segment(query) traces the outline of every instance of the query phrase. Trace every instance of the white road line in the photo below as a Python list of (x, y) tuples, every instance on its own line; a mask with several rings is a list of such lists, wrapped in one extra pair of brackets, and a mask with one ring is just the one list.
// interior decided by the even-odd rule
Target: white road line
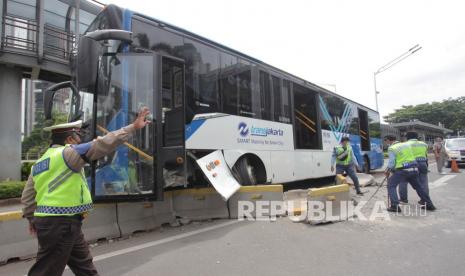
[(192, 236), (202, 233), (221, 228), (240, 222), (239, 220), (230, 221), (216, 225), (200, 229), (185, 233), (159, 240), (154, 241), (131, 247), (111, 252), (94, 257), (94, 262), (100, 261), (106, 259), (117, 256), (133, 252), (147, 248), (152, 247), (163, 244), (181, 239)]
[(438, 179), (432, 183), (429, 183), (429, 187), (434, 189), (435, 188), (447, 185), (446, 181), (448, 181), (457, 176), (458, 175), (446, 175)]

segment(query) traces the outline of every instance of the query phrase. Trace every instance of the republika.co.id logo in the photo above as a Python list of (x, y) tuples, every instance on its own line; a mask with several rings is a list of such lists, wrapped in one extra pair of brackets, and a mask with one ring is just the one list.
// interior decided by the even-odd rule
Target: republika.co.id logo
[(249, 129), (246, 123), (244, 122), (240, 122), (238, 126), (239, 133), (242, 137), (246, 137), (249, 133)]

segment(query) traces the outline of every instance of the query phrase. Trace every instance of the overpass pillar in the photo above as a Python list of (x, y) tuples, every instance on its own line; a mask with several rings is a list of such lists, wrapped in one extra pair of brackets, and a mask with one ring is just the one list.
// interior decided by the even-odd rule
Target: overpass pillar
[(0, 180), (4, 180), (8, 178), (15, 180), (20, 180), (21, 160), (21, 92), (22, 72), (14, 67), (10, 67), (0, 64)]

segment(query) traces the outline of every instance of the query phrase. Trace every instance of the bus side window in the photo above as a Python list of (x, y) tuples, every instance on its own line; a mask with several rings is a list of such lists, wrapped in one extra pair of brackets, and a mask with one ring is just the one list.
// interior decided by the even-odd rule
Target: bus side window
[(253, 112), (252, 103), (252, 88), (251, 84), (252, 76), (251, 64), (248, 62), (240, 59), (237, 70), (237, 75), (236, 75), (239, 93), (239, 115), (247, 117), (255, 117), (256, 114)]
[(222, 108), (222, 112), (233, 115), (238, 115), (238, 107), (239, 101), (237, 85), (237, 78), (236, 78), (238, 63), (237, 57), (225, 53), (221, 53), (220, 85), (221, 89)]
[(186, 38), (184, 41), (184, 57), (186, 69), (186, 99), (187, 103), (186, 108), (186, 122), (190, 123), (195, 114), (218, 112), (220, 109), (220, 105), (218, 81), (218, 77), (220, 65), (220, 52), (212, 47), (206, 45)]
[(281, 96), (282, 98), (281, 91), (281, 82), (279, 78), (275, 76), (272, 76), (272, 81), (273, 97), (274, 103), (273, 116), (274, 121), (280, 121), (282, 107), (282, 103)]
[(317, 121), (317, 110), (316, 98), (317, 94), (313, 91), (309, 89), (294, 83), (293, 85), (294, 101), (294, 106), (295, 120), (294, 124), (295, 144), (296, 149), (320, 149), (319, 132)]
[(272, 77), (273, 96), (274, 102), (274, 120), (278, 122), (285, 123), (291, 123), (290, 114), (290, 82), (286, 80), (282, 80), (277, 77), (273, 76)]
[(260, 89), (261, 114), (261, 119), (266, 120), (271, 120), (271, 94), (270, 81), (270, 77), (268, 73), (261, 71), (259, 77)]
[(283, 80), (282, 95), (282, 122), (287, 123), (291, 123), (291, 92), (290, 81), (286, 80)]

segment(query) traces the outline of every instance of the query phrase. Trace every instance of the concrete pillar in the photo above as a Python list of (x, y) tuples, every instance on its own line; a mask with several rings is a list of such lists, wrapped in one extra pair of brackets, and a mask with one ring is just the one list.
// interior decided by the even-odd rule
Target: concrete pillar
[(0, 64), (0, 180), (4, 180), (8, 178), (15, 180), (20, 180), (21, 158), (21, 87), (22, 73), (17, 69)]

